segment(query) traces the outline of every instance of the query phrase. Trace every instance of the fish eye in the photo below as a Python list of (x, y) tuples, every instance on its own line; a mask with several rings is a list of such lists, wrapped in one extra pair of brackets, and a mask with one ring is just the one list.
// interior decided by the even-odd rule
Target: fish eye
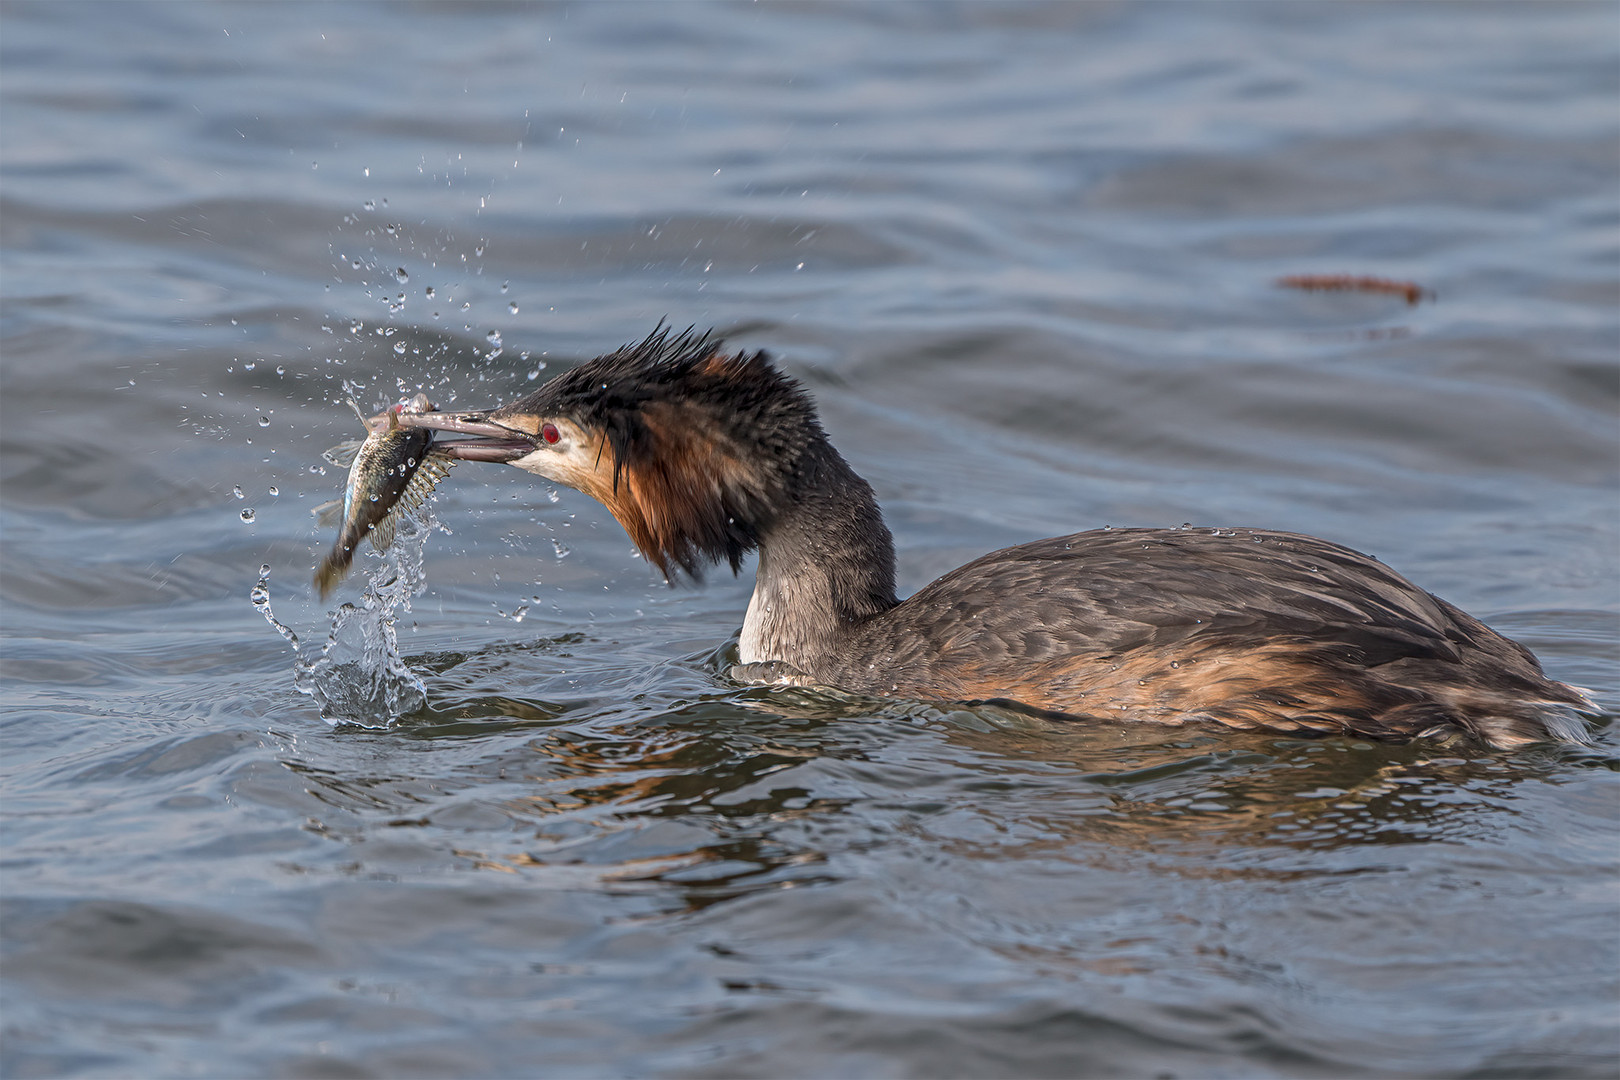
[(540, 433), (542, 439), (549, 444), (554, 444), (558, 442), (560, 438), (560, 430), (553, 424), (547, 423), (542, 426)]

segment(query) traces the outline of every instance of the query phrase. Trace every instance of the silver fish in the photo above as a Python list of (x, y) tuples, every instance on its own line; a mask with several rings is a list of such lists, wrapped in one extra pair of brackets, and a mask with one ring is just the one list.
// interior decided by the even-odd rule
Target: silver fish
[(369, 538), (376, 551), (385, 551), (393, 542), (399, 514), (417, 509), (455, 462), (449, 455), (431, 449), (432, 430), (398, 426), (397, 417), (404, 412), (418, 413), (435, 411), (427, 396), (421, 393), (388, 409), (389, 425), (385, 430), (372, 431), (365, 439), (344, 443), (326, 452), (327, 461), (350, 468), (342, 503), (334, 502), (313, 509), (321, 525), (340, 524), (340, 531), (333, 546), (316, 571), (314, 581), (324, 601), (347, 573), (361, 540)]

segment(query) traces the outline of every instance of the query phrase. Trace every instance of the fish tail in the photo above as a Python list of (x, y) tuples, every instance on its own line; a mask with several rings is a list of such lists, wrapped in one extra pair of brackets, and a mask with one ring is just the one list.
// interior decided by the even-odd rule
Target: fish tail
[(340, 565), (333, 557), (328, 556), (319, 565), (314, 576), (313, 582), (317, 589), (321, 600), (326, 601), (347, 573), (347, 565)]

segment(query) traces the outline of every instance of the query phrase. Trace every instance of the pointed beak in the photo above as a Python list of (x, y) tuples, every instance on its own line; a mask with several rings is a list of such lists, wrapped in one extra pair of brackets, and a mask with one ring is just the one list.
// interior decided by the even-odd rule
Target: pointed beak
[(384, 412), (367, 421), (368, 431), (385, 432), (397, 427), (419, 428), (471, 437), (467, 438), (436, 438), (431, 448), (460, 460), (508, 463), (525, 457), (535, 449), (537, 444), (534, 436), (520, 429), (490, 420), (490, 410), (475, 412)]

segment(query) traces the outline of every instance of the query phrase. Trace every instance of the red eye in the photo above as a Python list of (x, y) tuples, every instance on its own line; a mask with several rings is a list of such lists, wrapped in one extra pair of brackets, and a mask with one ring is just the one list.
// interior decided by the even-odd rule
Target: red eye
[(558, 442), (560, 438), (560, 431), (556, 426), (550, 423), (547, 423), (542, 426), (540, 433), (543, 440), (549, 444), (554, 444)]

